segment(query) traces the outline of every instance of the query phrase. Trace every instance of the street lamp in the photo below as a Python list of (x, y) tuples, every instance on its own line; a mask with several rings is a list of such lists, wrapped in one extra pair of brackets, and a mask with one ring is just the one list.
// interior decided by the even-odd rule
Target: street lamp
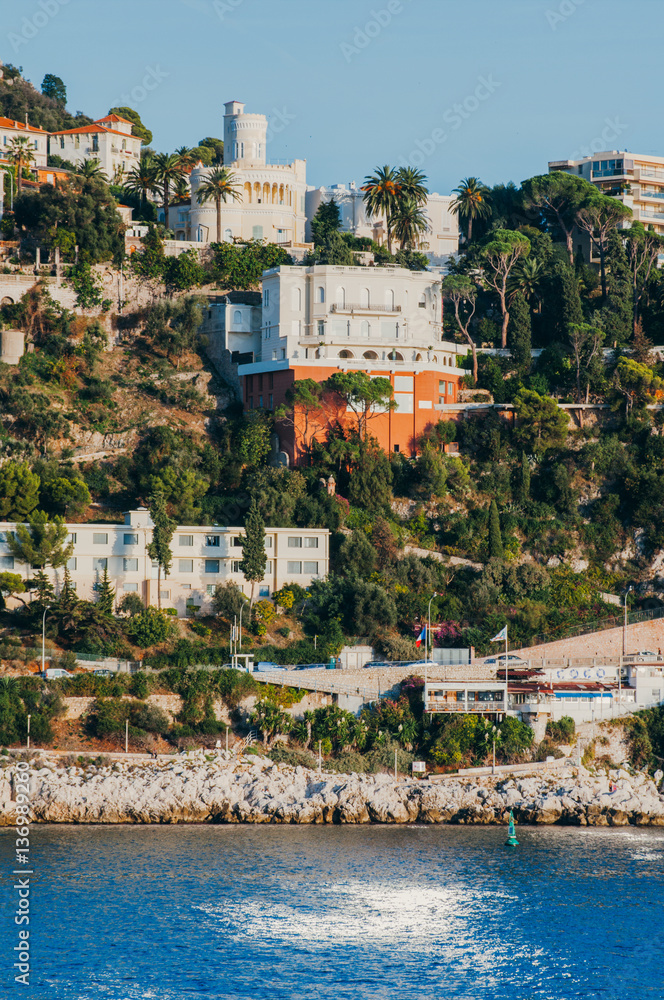
[(44, 610), (43, 614), (42, 631), (42, 656), (41, 660), (42, 672), (43, 677), (45, 673), (45, 622), (47, 611), (51, 608), (48, 604)]
[(622, 652), (623, 658), (626, 653), (626, 640), (627, 618), (627, 599), (628, 595), (633, 589), (630, 585), (625, 592), (624, 601), (624, 614), (623, 631)]
[(434, 592), (428, 603), (428, 621), (427, 630), (425, 638), (425, 684), (427, 680), (427, 673), (428, 651), (430, 639), (431, 623), (431, 605), (433, 600), (438, 596), (437, 592)]
[(29, 713), (27, 716), (27, 730), (26, 749), (30, 749), (30, 724), (31, 716)]

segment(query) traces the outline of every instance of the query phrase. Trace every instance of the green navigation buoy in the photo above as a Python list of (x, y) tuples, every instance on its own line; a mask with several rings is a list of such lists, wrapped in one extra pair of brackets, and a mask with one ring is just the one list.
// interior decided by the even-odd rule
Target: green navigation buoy
[(506, 841), (506, 846), (515, 847), (520, 845), (516, 837), (514, 819), (512, 811), (510, 809), (509, 820), (508, 837)]

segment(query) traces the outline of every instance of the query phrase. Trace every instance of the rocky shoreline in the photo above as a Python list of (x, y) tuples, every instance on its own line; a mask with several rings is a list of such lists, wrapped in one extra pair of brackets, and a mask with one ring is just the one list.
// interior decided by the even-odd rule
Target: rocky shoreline
[[(511, 808), (518, 823), (590, 826), (664, 826), (664, 798), (647, 775), (620, 770), (592, 773), (579, 766), (543, 770), (534, 774), (444, 778), (440, 780), (395, 779), (391, 776), (328, 773), (274, 764), (270, 759), (252, 756), (236, 759), (221, 753), (145, 762), (116, 762), (104, 766), (66, 767), (46, 753), (30, 764), (30, 803), (32, 823), (115, 824), (156, 823), (260, 823), (305, 824), (421, 823), (504, 824)], [(0, 774), (0, 826), (15, 825), (17, 817), (15, 787), (16, 765), (10, 762)]]

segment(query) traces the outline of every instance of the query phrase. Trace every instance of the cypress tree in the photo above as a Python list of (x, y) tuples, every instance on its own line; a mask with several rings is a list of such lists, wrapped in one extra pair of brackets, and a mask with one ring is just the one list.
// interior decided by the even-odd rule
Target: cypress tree
[(568, 262), (558, 258), (553, 265), (550, 279), (545, 289), (541, 327), (543, 337), (546, 343), (566, 343), (573, 324), (582, 324), (584, 319), (579, 290), (579, 282), (574, 270)]
[(245, 523), (245, 536), (242, 541), (243, 556), (240, 562), (239, 567), (246, 580), (251, 581), (250, 613), (253, 607), (255, 583), (261, 581), (264, 577), (267, 559), (265, 548), (265, 537), (264, 522), (259, 511), (255, 496), (251, 502)]
[(496, 501), (492, 499), (491, 504), (489, 518), (489, 559), (496, 558), (503, 559), (503, 544), (500, 526), (500, 521)]
[(508, 344), (514, 361), (517, 366), (524, 374), (529, 371), (531, 364), (531, 354), (532, 336), (530, 310), (525, 298), (522, 293), (518, 291), (513, 300), (510, 309), (508, 332)]
[(149, 499), (149, 511), (153, 523), (152, 540), (147, 547), (147, 552), (151, 559), (157, 561), (158, 567), (158, 606), (161, 610), (161, 572), (168, 576), (172, 563), (172, 554), (170, 546), (175, 528), (175, 522), (168, 517), (166, 506), (166, 500), (164, 494), (156, 491)]
[(606, 257), (607, 277), (607, 301), (601, 312), (601, 324), (606, 334), (607, 346), (622, 344), (629, 340), (633, 331), (633, 288), (627, 259), (620, 235), (614, 229), (608, 236)]

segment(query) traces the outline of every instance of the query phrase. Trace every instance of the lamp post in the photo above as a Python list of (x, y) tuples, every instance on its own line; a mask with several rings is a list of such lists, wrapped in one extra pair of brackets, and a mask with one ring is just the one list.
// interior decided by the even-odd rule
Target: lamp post
[(628, 595), (633, 588), (630, 585), (625, 592), (624, 603), (624, 619), (623, 626), (622, 649), (622, 654), (624, 658), (626, 651), (626, 640), (627, 618), (627, 599)]
[(427, 629), (425, 640), (425, 685), (427, 680), (427, 675), (428, 651), (430, 639), (431, 623), (431, 605), (433, 600), (438, 596), (437, 592), (434, 592), (431, 597), (428, 604)]
[(45, 673), (45, 621), (47, 612), (51, 606), (47, 605), (44, 610), (43, 614), (42, 631), (42, 655), (41, 659), (42, 673), (43, 677)]
[(29, 713), (27, 716), (27, 730), (26, 749), (30, 749), (30, 724), (31, 716)]
[(496, 732), (496, 728), (495, 724), (492, 728), (492, 738), (493, 742), (492, 759), (492, 774), (495, 774), (495, 754)]
[(242, 648), (242, 617), (243, 613), (244, 601), (243, 601), (240, 608), (239, 632), (239, 645), (240, 651)]

